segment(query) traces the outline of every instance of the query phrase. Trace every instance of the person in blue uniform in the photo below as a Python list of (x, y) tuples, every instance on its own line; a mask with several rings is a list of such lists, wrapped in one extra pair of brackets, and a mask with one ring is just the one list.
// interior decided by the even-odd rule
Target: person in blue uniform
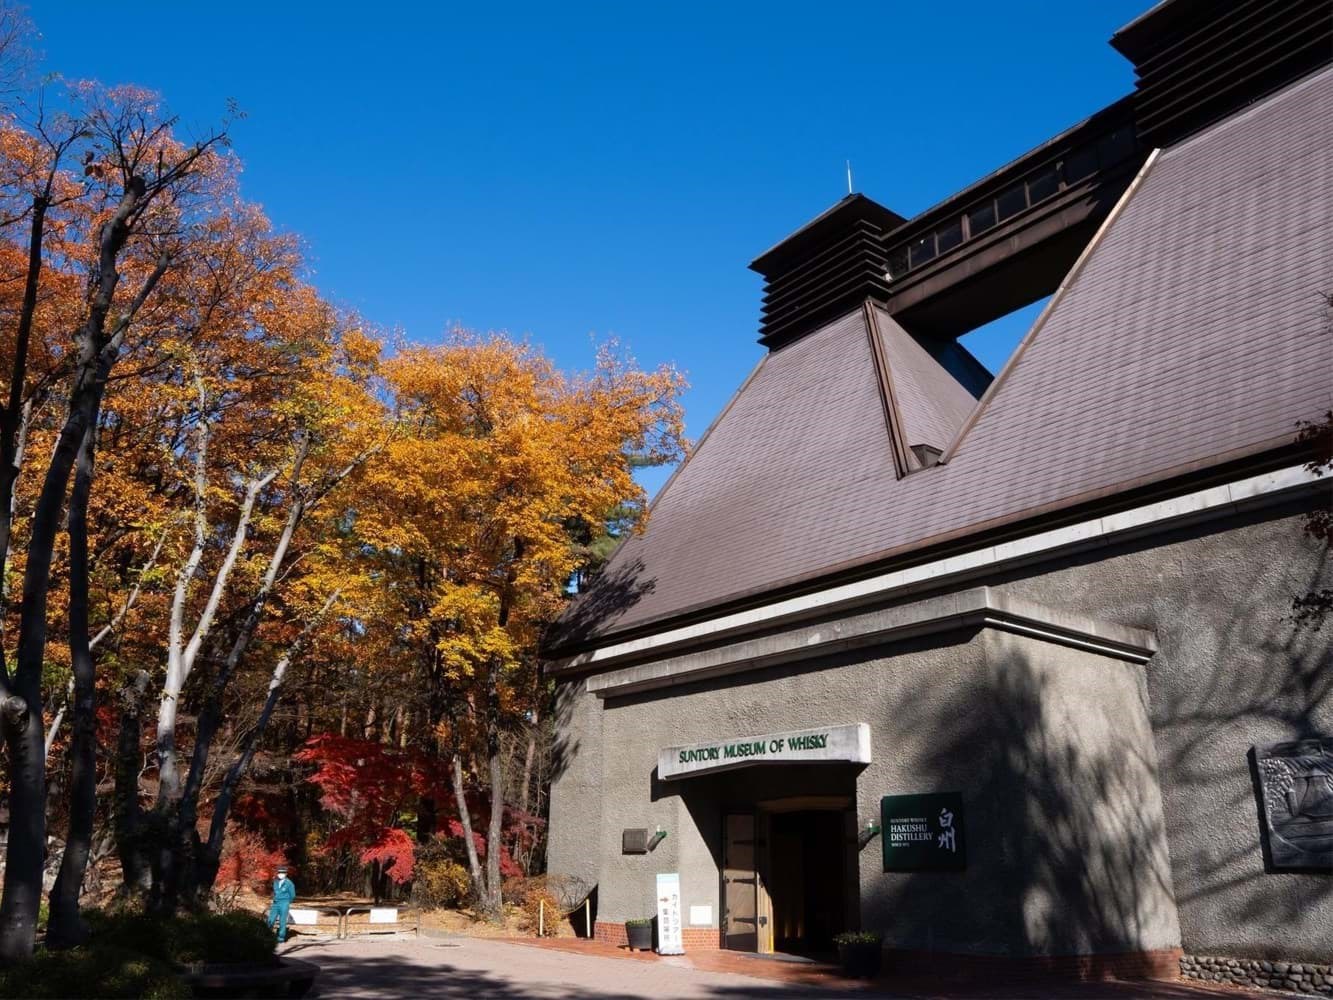
[(273, 885), (273, 899), (267, 918), (267, 923), (270, 928), (277, 923), (277, 938), (279, 943), (285, 942), (290, 907), (296, 896), (296, 890), (293, 882), (287, 878), (287, 866), (278, 866)]

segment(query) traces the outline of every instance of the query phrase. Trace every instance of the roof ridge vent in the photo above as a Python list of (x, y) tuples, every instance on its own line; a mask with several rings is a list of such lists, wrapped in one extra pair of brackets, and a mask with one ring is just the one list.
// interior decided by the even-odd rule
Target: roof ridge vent
[(907, 220), (863, 195), (851, 194), (755, 259), (749, 267), (765, 277), (759, 342), (774, 350), (857, 308), (867, 297), (883, 302), (889, 298), (888, 264), (884, 237)]

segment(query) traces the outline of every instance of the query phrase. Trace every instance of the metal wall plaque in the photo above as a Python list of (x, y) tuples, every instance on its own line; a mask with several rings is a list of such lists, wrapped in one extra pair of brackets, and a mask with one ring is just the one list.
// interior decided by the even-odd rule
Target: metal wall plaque
[(1315, 738), (1254, 747), (1254, 751), (1263, 800), (1263, 807), (1271, 862), (1274, 869), (1333, 871), (1333, 738)]
[(649, 835), (646, 828), (624, 828), (622, 832), (622, 854), (647, 854), (649, 849), (648, 842)]
[(965, 830), (961, 792), (884, 796), (881, 801), (881, 833), (885, 871), (960, 871), (966, 869)]

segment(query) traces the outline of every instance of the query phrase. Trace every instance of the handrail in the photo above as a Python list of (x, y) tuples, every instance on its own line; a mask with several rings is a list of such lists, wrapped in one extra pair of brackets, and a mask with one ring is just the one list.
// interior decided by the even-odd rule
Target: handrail
[(401, 919), (404, 913), (413, 915), (413, 922), (410, 929), (420, 934), (420, 911), (414, 907), (396, 906), (381, 906), (370, 904), (355, 904), (345, 908), (342, 917), (342, 935), (344, 939), (350, 937), (350, 917), (356, 913), (369, 913), (373, 910), (384, 909), (391, 909), (395, 911), (395, 921), (391, 924), (367, 926), (383, 926), (390, 929), (394, 933), (407, 928), (407, 923)]

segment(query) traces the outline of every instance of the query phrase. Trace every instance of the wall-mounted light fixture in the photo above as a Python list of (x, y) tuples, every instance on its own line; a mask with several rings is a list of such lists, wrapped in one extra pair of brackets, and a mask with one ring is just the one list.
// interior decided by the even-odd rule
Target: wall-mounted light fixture
[(880, 835), (881, 829), (879, 825), (873, 821), (869, 821), (859, 832), (858, 837), (858, 845), (859, 849), (863, 849), (876, 837)]
[(651, 852), (655, 849), (658, 844), (667, 837), (667, 833), (659, 824), (647, 843), (647, 850)]

